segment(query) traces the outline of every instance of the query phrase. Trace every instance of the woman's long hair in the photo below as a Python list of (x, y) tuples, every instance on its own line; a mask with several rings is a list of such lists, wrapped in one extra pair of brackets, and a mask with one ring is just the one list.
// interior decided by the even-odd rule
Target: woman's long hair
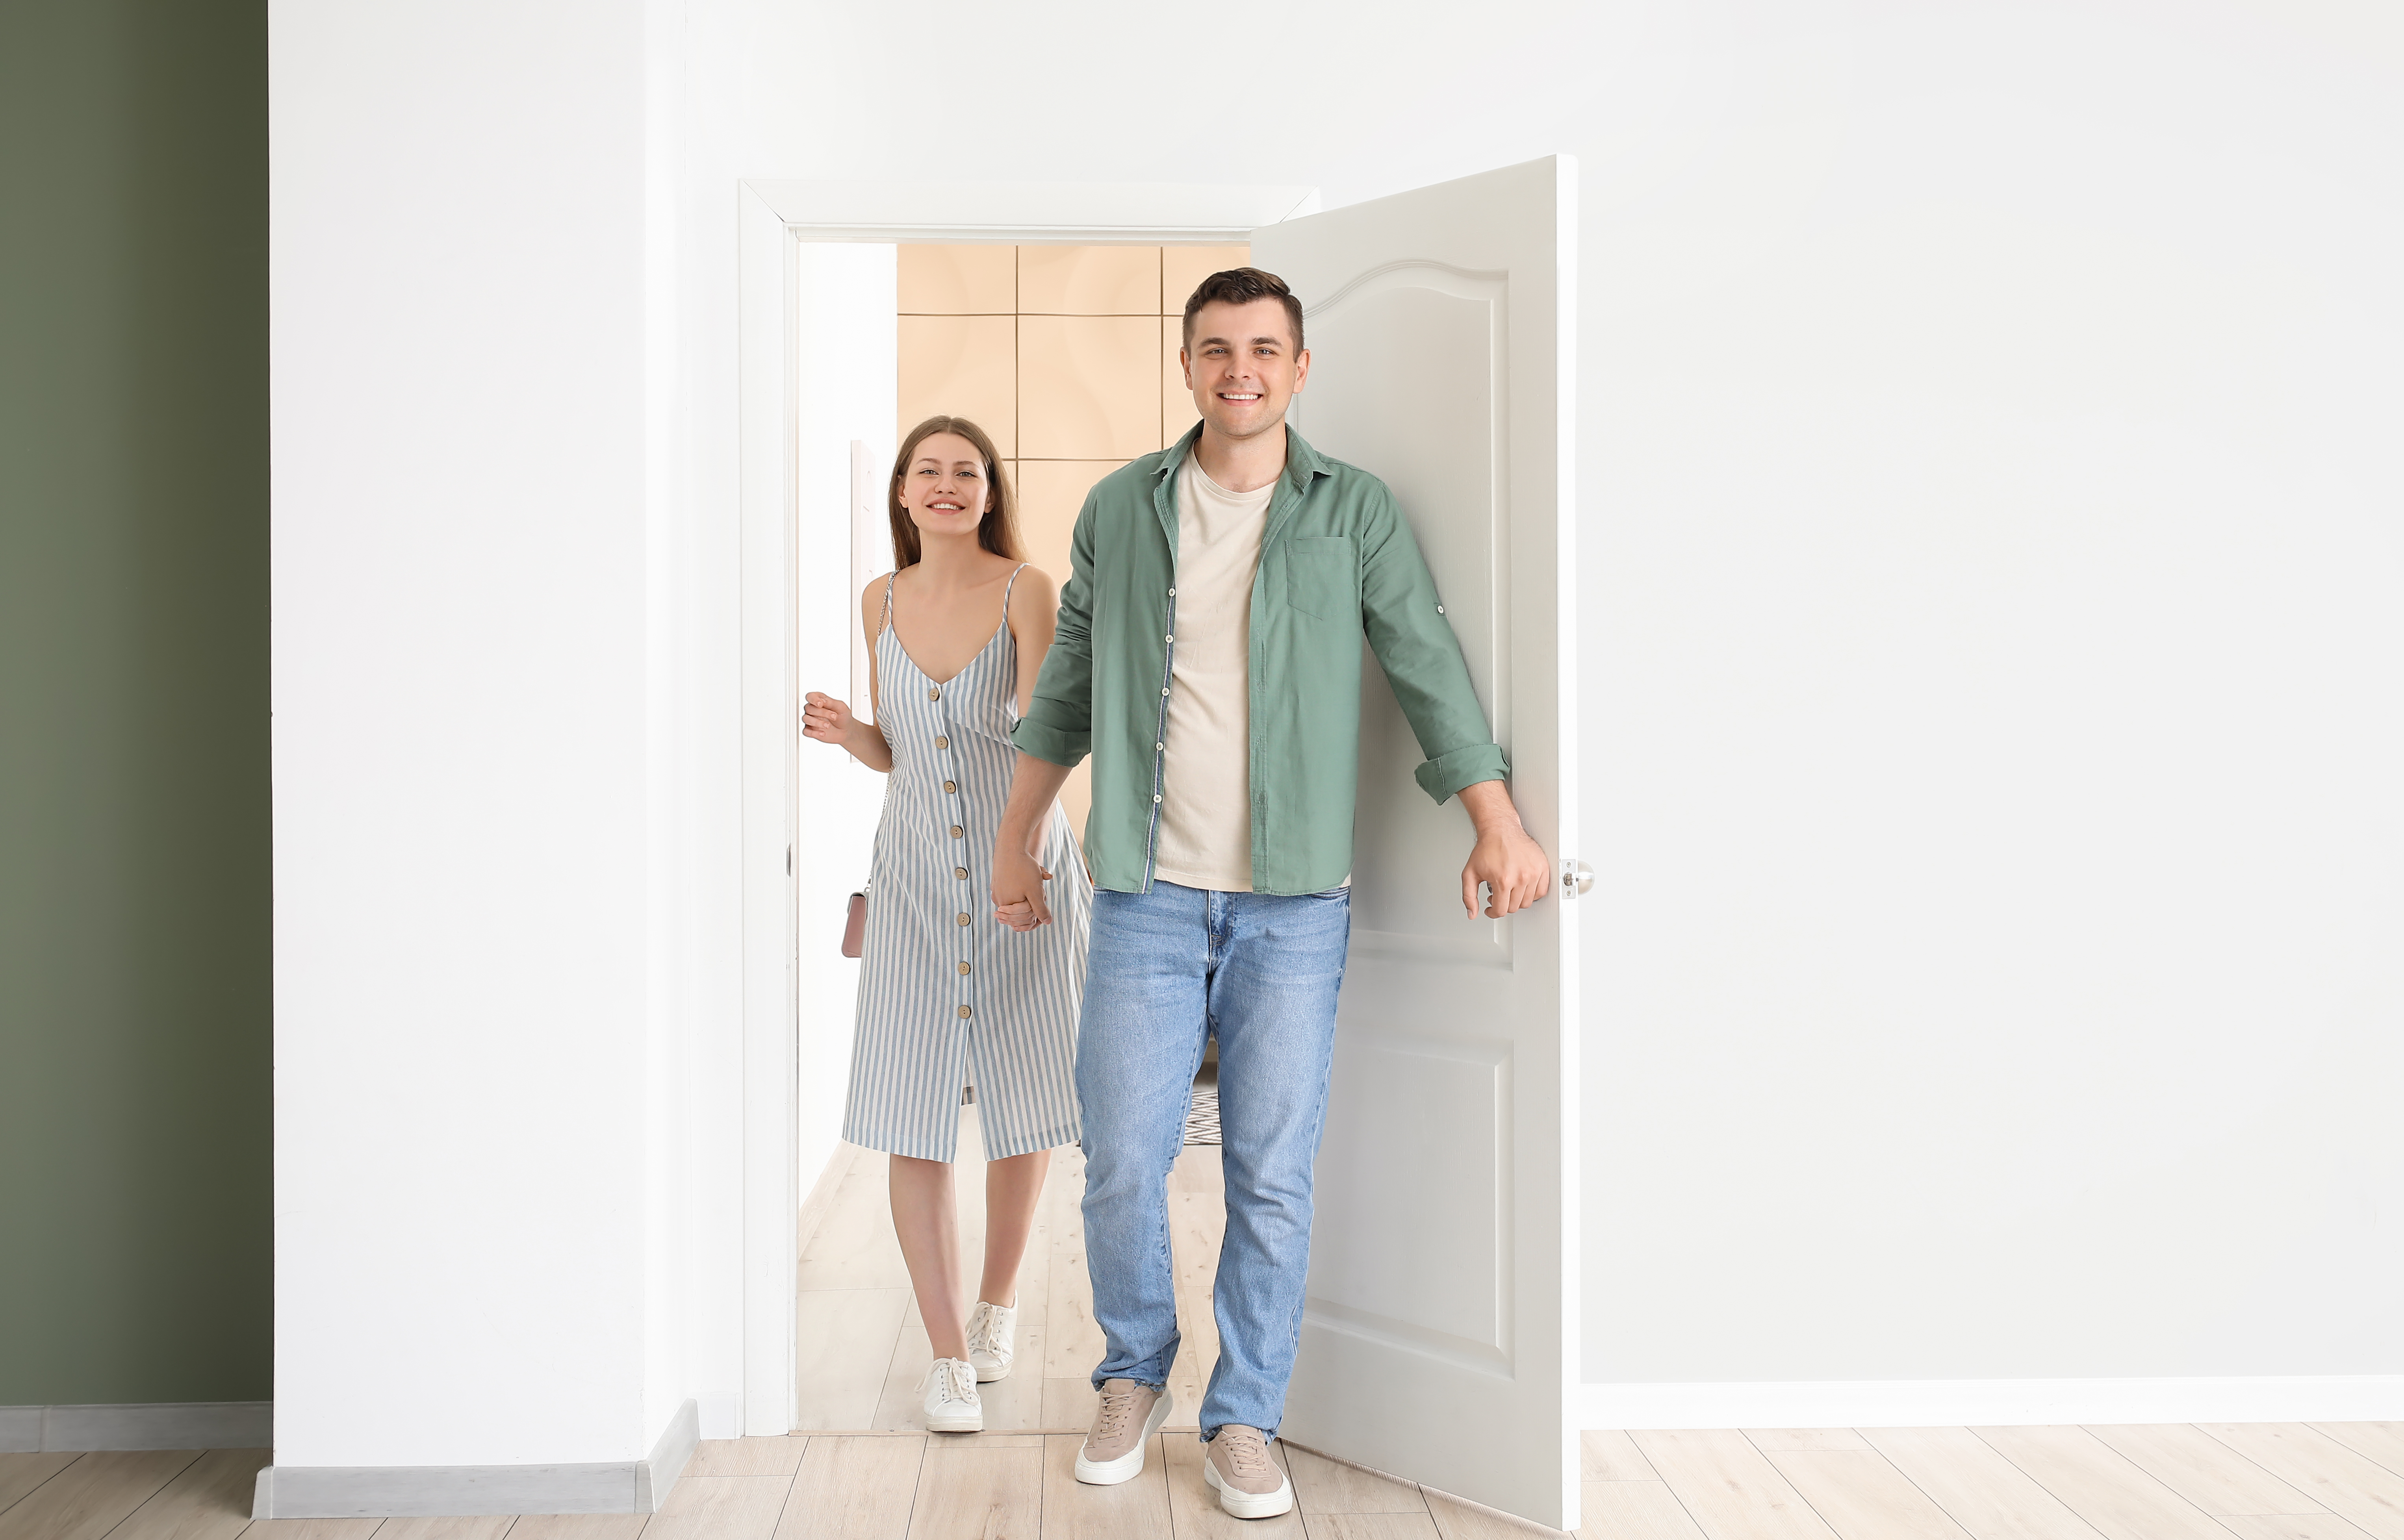
[(901, 489), (917, 447), (929, 437), (948, 432), (971, 442), (984, 461), (989, 490), (989, 503), (977, 530), (978, 544), (985, 549), (1014, 561), (1024, 561), (1016, 528), (1013, 494), (992, 441), (984, 430), (967, 419), (939, 414), (923, 421), (906, 435), (896, 459), (888, 487), (888, 508), (897, 571), (918, 562), (923, 558), (919, 532), (903, 502)]

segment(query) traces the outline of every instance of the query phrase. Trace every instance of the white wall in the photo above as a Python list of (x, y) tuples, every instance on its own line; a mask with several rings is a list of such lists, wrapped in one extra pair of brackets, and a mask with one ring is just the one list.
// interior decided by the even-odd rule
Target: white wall
[(688, 1396), (729, 1418), (739, 1383), (740, 1126), (722, 1108), (740, 1083), (738, 894), (725, 879), (735, 825), (720, 734), (736, 701), (735, 631), (714, 587), (734, 553), (720, 528), (683, 517), (676, 174), (682, 69), (677, 9), (660, 0), (363, 8), (281, 0), (271, 10), (277, 1022), (276, 1460), (285, 1466), (597, 1463), (642, 1457)]
[[(1329, 206), (1557, 150), (1582, 158), (1586, 807), (1600, 902), (1586, 924), (1588, 1375), (1616, 1382), (2404, 1373), (2397, 1084), (2398, 486), (2399, 41), (2375, 5), (1515, 5), (1461, 17), (1427, 5), (1280, 12), (1269, 79), (1174, 9), (880, 7), (521, 0), (379, 10), (282, 0), (273, 7), (279, 1464), (498, 1464), (638, 1456), (686, 1394), (719, 1434), (742, 1422), (740, 693), (737, 177), (1317, 184)], [(914, 87), (928, 38), (970, 39), (985, 90)]]
[[(895, 452), (898, 390), (897, 248), (888, 243), (797, 243), (794, 246), (797, 326), (795, 475), (802, 552), (797, 570), (798, 659), (802, 688), (849, 698), (853, 637), (860, 629), (859, 564), (822, 557), (849, 550), (853, 525), (851, 442), (862, 440), (880, 486)], [(800, 1036), (797, 1131), (800, 1193), (808, 1193), (837, 1146), (852, 1043), (859, 964), (838, 954), (847, 895), (864, 883), (887, 778), (829, 745), (804, 742), (796, 768), (800, 814)], [(890, 571), (889, 536), (873, 570)], [(850, 702), (863, 719), (874, 715), (865, 698)]]

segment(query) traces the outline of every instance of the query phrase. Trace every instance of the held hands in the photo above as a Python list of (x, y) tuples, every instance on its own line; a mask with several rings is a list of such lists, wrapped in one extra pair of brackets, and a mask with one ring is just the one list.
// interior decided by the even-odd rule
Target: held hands
[(1027, 851), (1005, 839), (996, 844), (992, 890), (996, 920), (1014, 931), (1026, 932), (1053, 922), (1042, 883), (1053, 876)]
[(1477, 911), (1478, 886), (1482, 883), (1489, 890), (1490, 901), (1483, 913), (1495, 920), (1525, 909), (1548, 895), (1551, 884), (1550, 861), (1542, 847), (1525, 832), (1501, 782), (1486, 782), (1463, 789), (1460, 796), (1475, 826), (1476, 842), (1461, 875), (1461, 895), (1465, 911), (1474, 916)]

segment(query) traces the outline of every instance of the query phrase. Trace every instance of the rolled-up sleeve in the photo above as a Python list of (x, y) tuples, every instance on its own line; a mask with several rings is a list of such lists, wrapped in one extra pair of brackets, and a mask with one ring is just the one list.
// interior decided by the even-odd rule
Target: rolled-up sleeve
[(1070, 575), (1062, 590), (1054, 640), (1041, 666), (1027, 710), (1011, 734), (1016, 747), (1033, 757), (1072, 768), (1091, 753), (1093, 674), (1092, 609), (1094, 503), (1090, 493), (1073, 529)]
[(1391, 493), (1379, 487), (1363, 527), (1361, 556), (1363, 620), (1366, 637), (1426, 757), (1414, 773), (1419, 784), (1440, 804), (1467, 786), (1508, 777), (1508, 766), (1476, 695), (1458, 639), (1441, 610), (1436, 588), (1414, 536)]

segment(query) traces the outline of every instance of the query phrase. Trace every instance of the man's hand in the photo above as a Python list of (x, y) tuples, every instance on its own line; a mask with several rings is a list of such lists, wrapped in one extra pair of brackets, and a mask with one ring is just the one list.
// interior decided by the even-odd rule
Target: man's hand
[(1004, 845), (997, 847), (992, 884), (996, 920), (1016, 932), (1029, 931), (1052, 921), (1042, 883), (1053, 875), (1023, 850)]
[(1490, 902), (1485, 912), (1488, 918), (1502, 918), (1530, 906), (1548, 894), (1551, 886), (1550, 861), (1544, 850), (1525, 832), (1502, 782), (1489, 780), (1462, 789), (1459, 796), (1477, 832), (1475, 845), (1462, 873), (1461, 893), (1465, 912), (1475, 915), (1479, 884), (1489, 889)]
[(997, 922), (1023, 933), (1053, 922), (1042, 883), (1053, 875), (1035, 857), (1044, 825), (1069, 769), (1021, 753), (1017, 756), (1009, 798), (999, 827), (993, 857), (991, 892)]

